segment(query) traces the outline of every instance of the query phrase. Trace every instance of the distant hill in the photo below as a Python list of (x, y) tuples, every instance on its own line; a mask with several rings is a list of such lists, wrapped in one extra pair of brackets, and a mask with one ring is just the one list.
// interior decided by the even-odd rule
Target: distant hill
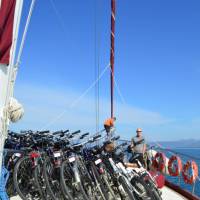
[[(157, 143), (161, 145), (162, 147), (169, 148), (200, 148), (200, 140), (190, 139), (183, 139), (185, 140), (169, 141), (158, 141)], [(150, 143), (150, 145), (155, 145), (155, 143)]]

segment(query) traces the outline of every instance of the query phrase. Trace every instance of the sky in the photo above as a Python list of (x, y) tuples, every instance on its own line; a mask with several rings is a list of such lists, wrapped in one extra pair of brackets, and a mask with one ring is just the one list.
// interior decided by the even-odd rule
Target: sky
[[(115, 99), (116, 132), (126, 139), (134, 136), (136, 127), (143, 128), (145, 137), (150, 141), (189, 139), (200, 139), (200, 95), (199, 91), (200, 81), (200, 0), (191, 1), (185, 0), (170, 0), (166, 1), (154, 0), (149, 1), (145, 0), (116, 0), (115, 66), (115, 78), (116, 82)], [(16, 124), (11, 125), (11, 130), (32, 129), (36, 130), (47, 129), (55, 130), (66, 129), (88, 131), (94, 133), (98, 124), (101, 130), (104, 121), (110, 114), (110, 89), (109, 82), (110, 72), (108, 67), (110, 46), (110, 0), (43, 0), (36, 3), (21, 60), (21, 64), (17, 78), (15, 89), (15, 96), (23, 105), (25, 109), (25, 114), (22, 120)], [(103, 74), (99, 82), (99, 123), (96, 122), (95, 91), (94, 83), (98, 68)], [(21, 38), (26, 18), (30, 4), (30, 0), (26, 0), (24, 4), (20, 29), (19, 42)]]

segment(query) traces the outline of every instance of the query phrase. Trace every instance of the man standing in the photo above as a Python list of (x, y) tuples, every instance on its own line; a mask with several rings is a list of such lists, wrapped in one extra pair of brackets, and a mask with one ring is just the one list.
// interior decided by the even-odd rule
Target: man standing
[(146, 151), (146, 145), (144, 137), (142, 135), (142, 130), (141, 128), (137, 128), (136, 133), (136, 137), (132, 138), (131, 145), (127, 148), (129, 149), (127, 150), (133, 154), (130, 160), (130, 162), (134, 163), (134, 160), (137, 159), (141, 162), (142, 165), (145, 165), (144, 158), (144, 154)]

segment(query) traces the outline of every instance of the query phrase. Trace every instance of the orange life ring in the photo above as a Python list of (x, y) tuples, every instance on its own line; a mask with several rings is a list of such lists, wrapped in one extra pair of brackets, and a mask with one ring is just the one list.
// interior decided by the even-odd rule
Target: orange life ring
[(164, 153), (157, 152), (152, 162), (153, 167), (159, 171), (161, 171), (162, 172), (165, 168), (166, 162), (166, 158), (164, 154)]
[[(189, 184), (193, 184), (196, 180), (198, 176), (198, 166), (195, 161), (187, 161), (185, 165), (183, 167), (182, 175), (185, 183)], [(193, 174), (189, 175), (189, 171), (191, 168), (192, 173)]]
[(168, 164), (168, 169), (169, 175), (174, 176), (179, 176), (181, 171), (182, 171), (182, 162), (180, 158), (180, 157), (174, 155), (169, 159)]

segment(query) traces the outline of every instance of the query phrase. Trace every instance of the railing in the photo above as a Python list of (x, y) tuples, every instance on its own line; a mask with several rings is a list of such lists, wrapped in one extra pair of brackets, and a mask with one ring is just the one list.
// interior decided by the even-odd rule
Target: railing
[[(156, 152), (160, 152), (165, 154), (167, 158), (169, 158), (173, 155), (179, 156), (181, 158), (183, 165), (189, 160), (194, 161), (195, 161), (199, 168), (200, 166), (200, 157), (198, 157), (200, 151), (200, 147), (199, 149), (195, 148), (187, 149), (185, 148), (176, 150), (167, 148), (164, 148), (160, 146), (153, 146), (150, 148)], [(200, 197), (200, 180), (199, 175), (196, 179), (193, 184), (189, 184), (185, 183), (181, 172), (177, 177), (173, 177), (167, 174), (166, 175), (167, 180), (168, 180), (173, 183), (197, 196)], [(153, 155), (150, 156), (153, 158)]]

